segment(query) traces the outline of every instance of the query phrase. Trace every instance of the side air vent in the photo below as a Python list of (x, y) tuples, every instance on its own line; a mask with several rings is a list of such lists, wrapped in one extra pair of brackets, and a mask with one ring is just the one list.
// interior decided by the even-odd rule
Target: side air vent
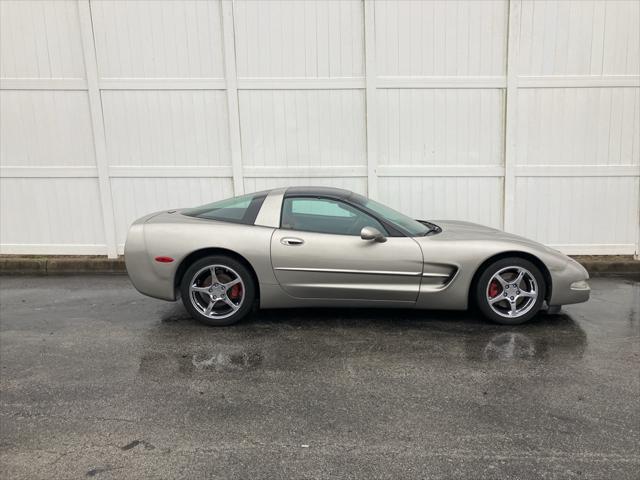
[(456, 266), (439, 264), (425, 264), (422, 276), (421, 290), (432, 290), (434, 291), (446, 288), (456, 276), (458, 269)]

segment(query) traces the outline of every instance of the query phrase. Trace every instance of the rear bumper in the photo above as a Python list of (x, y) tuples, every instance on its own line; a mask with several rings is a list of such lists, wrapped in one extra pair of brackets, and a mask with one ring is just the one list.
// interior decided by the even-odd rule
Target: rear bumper
[(137, 220), (129, 229), (125, 245), (124, 256), (127, 273), (134, 287), (141, 293), (148, 296), (164, 300), (172, 301), (176, 300), (176, 293), (172, 282), (177, 266), (173, 263), (154, 263), (147, 249), (144, 231), (144, 222), (154, 215), (150, 215)]

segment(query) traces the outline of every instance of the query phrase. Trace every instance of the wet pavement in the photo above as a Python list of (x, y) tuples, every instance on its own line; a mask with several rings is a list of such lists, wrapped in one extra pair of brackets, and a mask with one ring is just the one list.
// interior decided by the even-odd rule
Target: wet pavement
[(593, 478), (638, 479), (640, 467), (640, 281), (628, 278), (596, 278), (591, 281), (594, 292), (590, 303), (565, 307), (561, 315), (545, 316), (518, 328), (486, 324), (474, 314), (396, 310), (285, 310), (258, 312), (235, 327), (209, 328), (193, 322), (181, 305), (150, 299), (135, 292), (125, 276), (78, 276), (74, 277), (0, 277), (0, 471), (2, 478), (321, 478), (490, 478)]

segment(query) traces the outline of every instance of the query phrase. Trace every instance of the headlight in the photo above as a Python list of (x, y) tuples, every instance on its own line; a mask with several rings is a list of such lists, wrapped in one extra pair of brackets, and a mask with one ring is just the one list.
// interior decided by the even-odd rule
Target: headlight
[(578, 281), (571, 284), (570, 287), (573, 290), (589, 290), (590, 288), (588, 282), (585, 280), (580, 280), (582, 281)]

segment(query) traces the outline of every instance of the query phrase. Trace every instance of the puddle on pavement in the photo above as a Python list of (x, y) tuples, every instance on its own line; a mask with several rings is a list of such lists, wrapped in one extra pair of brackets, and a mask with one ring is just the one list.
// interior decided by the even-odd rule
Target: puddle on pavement
[(263, 361), (263, 353), (258, 350), (242, 349), (234, 350), (213, 348), (210, 352), (204, 351), (196, 353), (171, 353), (149, 352), (140, 357), (139, 370), (140, 375), (154, 377), (158, 376), (167, 377), (177, 374), (185, 376), (190, 376), (199, 372), (217, 372), (234, 371), (241, 372), (259, 367)]
[(499, 360), (522, 359), (532, 359), (542, 357), (547, 349), (545, 343), (536, 346), (536, 342), (526, 335), (514, 332), (507, 332), (496, 335), (486, 344), (482, 350), (481, 355), (482, 360)]
[(467, 359), (479, 361), (539, 360), (551, 361), (556, 359), (581, 358), (584, 354), (587, 343), (587, 337), (584, 331), (573, 319), (565, 315), (558, 315), (533, 324), (512, 327), (508, 330), (498, 327), (491, 327), (486, 331), (479, 331), (466, 335), (465, 350)]
[(252, 368), (261, 365), (263, 357), (260, 351), (241, 351), (232, 353), (218, 353), (211, 355), (208, 359), (206, 355), (201, 359), (198, 355), (193, 355), (191, 362), (196, 370), (216, 369), (235, 368), (233, 367), (246, 368)]

